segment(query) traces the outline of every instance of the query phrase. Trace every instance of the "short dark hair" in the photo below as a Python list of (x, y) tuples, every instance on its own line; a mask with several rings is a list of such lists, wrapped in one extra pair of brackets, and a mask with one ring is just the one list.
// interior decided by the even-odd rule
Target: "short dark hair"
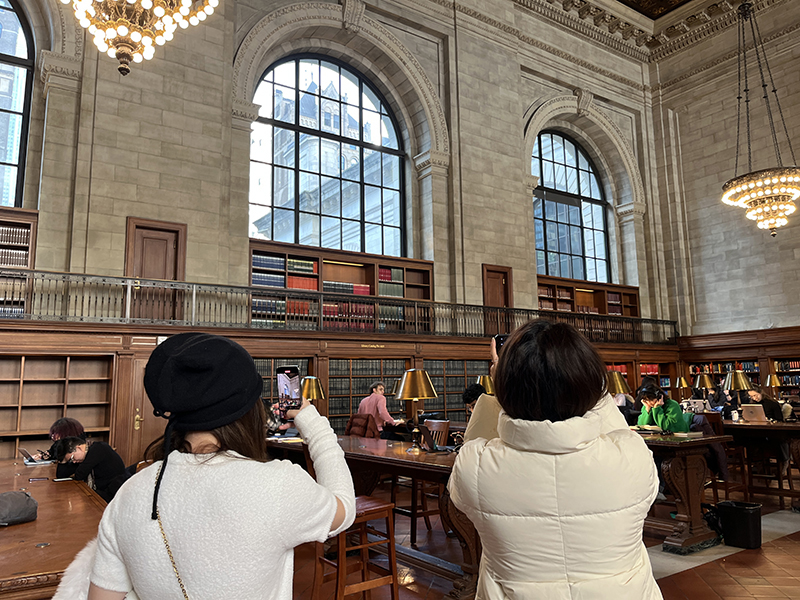
[(563, 323), (552, 323), (543, 319), (536, 319), (522, 326), (512, 333), (504, 346), (496, 368), (494, 380), (498, 402), (511, 418), (533, 421), (560, 421), (583, 415), (595, 406), (606, 391), (606, 368), (598, 353), (588, 340), (570, 325)]
[(638, 391), (637, 398), (637, 402), (645, 399), (652, 400), (650, 399), (656, 400), (662, 397), (664, 393), (659, 386), (652, 384), (647, 384), (640, 387)]
[(384, 388), (386, 387), (384, 382), (382, 381), (376, 381), (371, 384), (370, 388), (371, 392), (375, 392), (375, 391), (378, 386), (383, 386)]
[(51, 458), (55, 459), (57, 462), (61, 463), (67, 455), (75, 451), (77, 447), (85, 443), (85, 440), (79, 437), (74, 436), (70, 437), (65, 437), (58, 440), (51, 448)]
[(83, 425), (77, 420), (73, 418), (65, 417), (57, 419), (51, 426), (49, 432), (51, 439), (55, 440), (67, 437), (79, 437), (85, 440), (86, 436)]
[(462, 397), (464, 404), (471, 404), (477, 401), (477, 400), (481, 395), (486, 393), (485, 387), (478, 383), (474, 383), (467, 386), (464, 391)]

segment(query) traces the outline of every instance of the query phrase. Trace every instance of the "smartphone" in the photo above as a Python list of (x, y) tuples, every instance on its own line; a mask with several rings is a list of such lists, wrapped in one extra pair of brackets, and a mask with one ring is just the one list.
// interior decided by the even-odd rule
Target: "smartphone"
[(278, 403), (283, 418), (285, 419), (286, 411), (299, 408), (302, 404), (302, 398), (300, 392), (300, 380), (299, 367), (294, 365), (276, 367), (276, 375), (278, 395)]
[(497, 353), (499, 354), (500, 350), (509, 336), (506, 334), (497, 334), (494, 336), (495, 344), (495, 348)]

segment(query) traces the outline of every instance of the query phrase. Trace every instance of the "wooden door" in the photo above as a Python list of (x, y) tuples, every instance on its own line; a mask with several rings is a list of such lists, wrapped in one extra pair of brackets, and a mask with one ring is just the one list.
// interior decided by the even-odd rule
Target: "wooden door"
[(142, 460), (145, 451), (151, 442), (163, 435), (168, 420), (153, 415), (153, 409), (144, 389), (144, 372), (148, 359), (134, 359), (133, 364), (133, 400), (131, 404), (132, 410), (129, 420), (131, 430), (130, 432), (132, 463)]
[(513, 308), (511, 267), (483, 264), (482, 268), (483, 272), (483, 301), (484, 307), (490, 307), (484, 311), (485, 335), (494, 335), (498, 333), (509, 333), (513, 328), (513, 321), (509, 312), (502, 310), (490, 310), (494, 307), (501, 308)]
[[(135, 278), (163, 280), (170, 281), (183, 280), (185, 275), (185, 249), (186, 225), (144, 220), (128, 217), (128, 240), (126, 256), (126, 275)], [(182, 296), (173, 290), (149, 287), (139, 287), (134, 290), (131, 317), (136, 318), (159, 320), (182, 319)]]

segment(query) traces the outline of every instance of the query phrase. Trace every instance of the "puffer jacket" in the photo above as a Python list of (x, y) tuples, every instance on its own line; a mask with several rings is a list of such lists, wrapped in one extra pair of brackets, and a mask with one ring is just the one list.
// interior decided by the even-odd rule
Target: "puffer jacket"
[(479, 533), (483, 548), (476, 599), (597, 600), (655, 600), (661, 598), (642, 538), (643, 521), (658, 491), (658, 478), (652, 455), (640, 436), (628, 428), (610, 396), (606, 396), (587, 414), (560, 422), (517, 420), (501, 412), (498, 423), (499, 438), (493, 440), (477, 439), (464, 445), (457, 459), (448, 485), (453, 503), (469, 517)]

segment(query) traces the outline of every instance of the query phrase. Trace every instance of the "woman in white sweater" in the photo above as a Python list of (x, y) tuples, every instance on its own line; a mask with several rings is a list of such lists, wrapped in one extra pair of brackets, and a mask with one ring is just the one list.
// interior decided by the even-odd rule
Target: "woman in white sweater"
[(453, 502), (475, 525), (483, 546), (476, 599), (607, 600), (653, 600), (661, 598), (642, 539), (643, 520), (657, 493), (658, 480), (652, 455), (639, 435), (630, 431), (605, 390), (606, 372), (604, 364), (590, 343), (570, 325), (537, 320), (526, 324), (513, 333), (504, 346), (495, 370), (495, 389), (502, 410), (498, 422), (498, 439), (478, 439), (465, 443), (458, 456), (448, 485)]
[(265, 440), (265, 412), (260, 398), (263, 382), (246, 350), (229, 339), (205, 334), (191, 333), (171, 336), (153, 352), (145, 371), (145, 388), (157, 414), (169, 419), (164, 439), (151, 448), (160, 460), (128, 480), (106, 510), (100, 526), (88, 600), (122, 600), (131, 591), (141, 600), (204, 599), (234, 598), (238, 600), (291, 599), (294, 546), (311, 541), (322, 541), (348, 527), (354, 519), (355, 499), (352, 481), (336, 436), (325, 419), (305, 400), (294, 421), (306, 442), (315, 467), (316, 482), (298, 466), (279, 460), (267, 462)]

